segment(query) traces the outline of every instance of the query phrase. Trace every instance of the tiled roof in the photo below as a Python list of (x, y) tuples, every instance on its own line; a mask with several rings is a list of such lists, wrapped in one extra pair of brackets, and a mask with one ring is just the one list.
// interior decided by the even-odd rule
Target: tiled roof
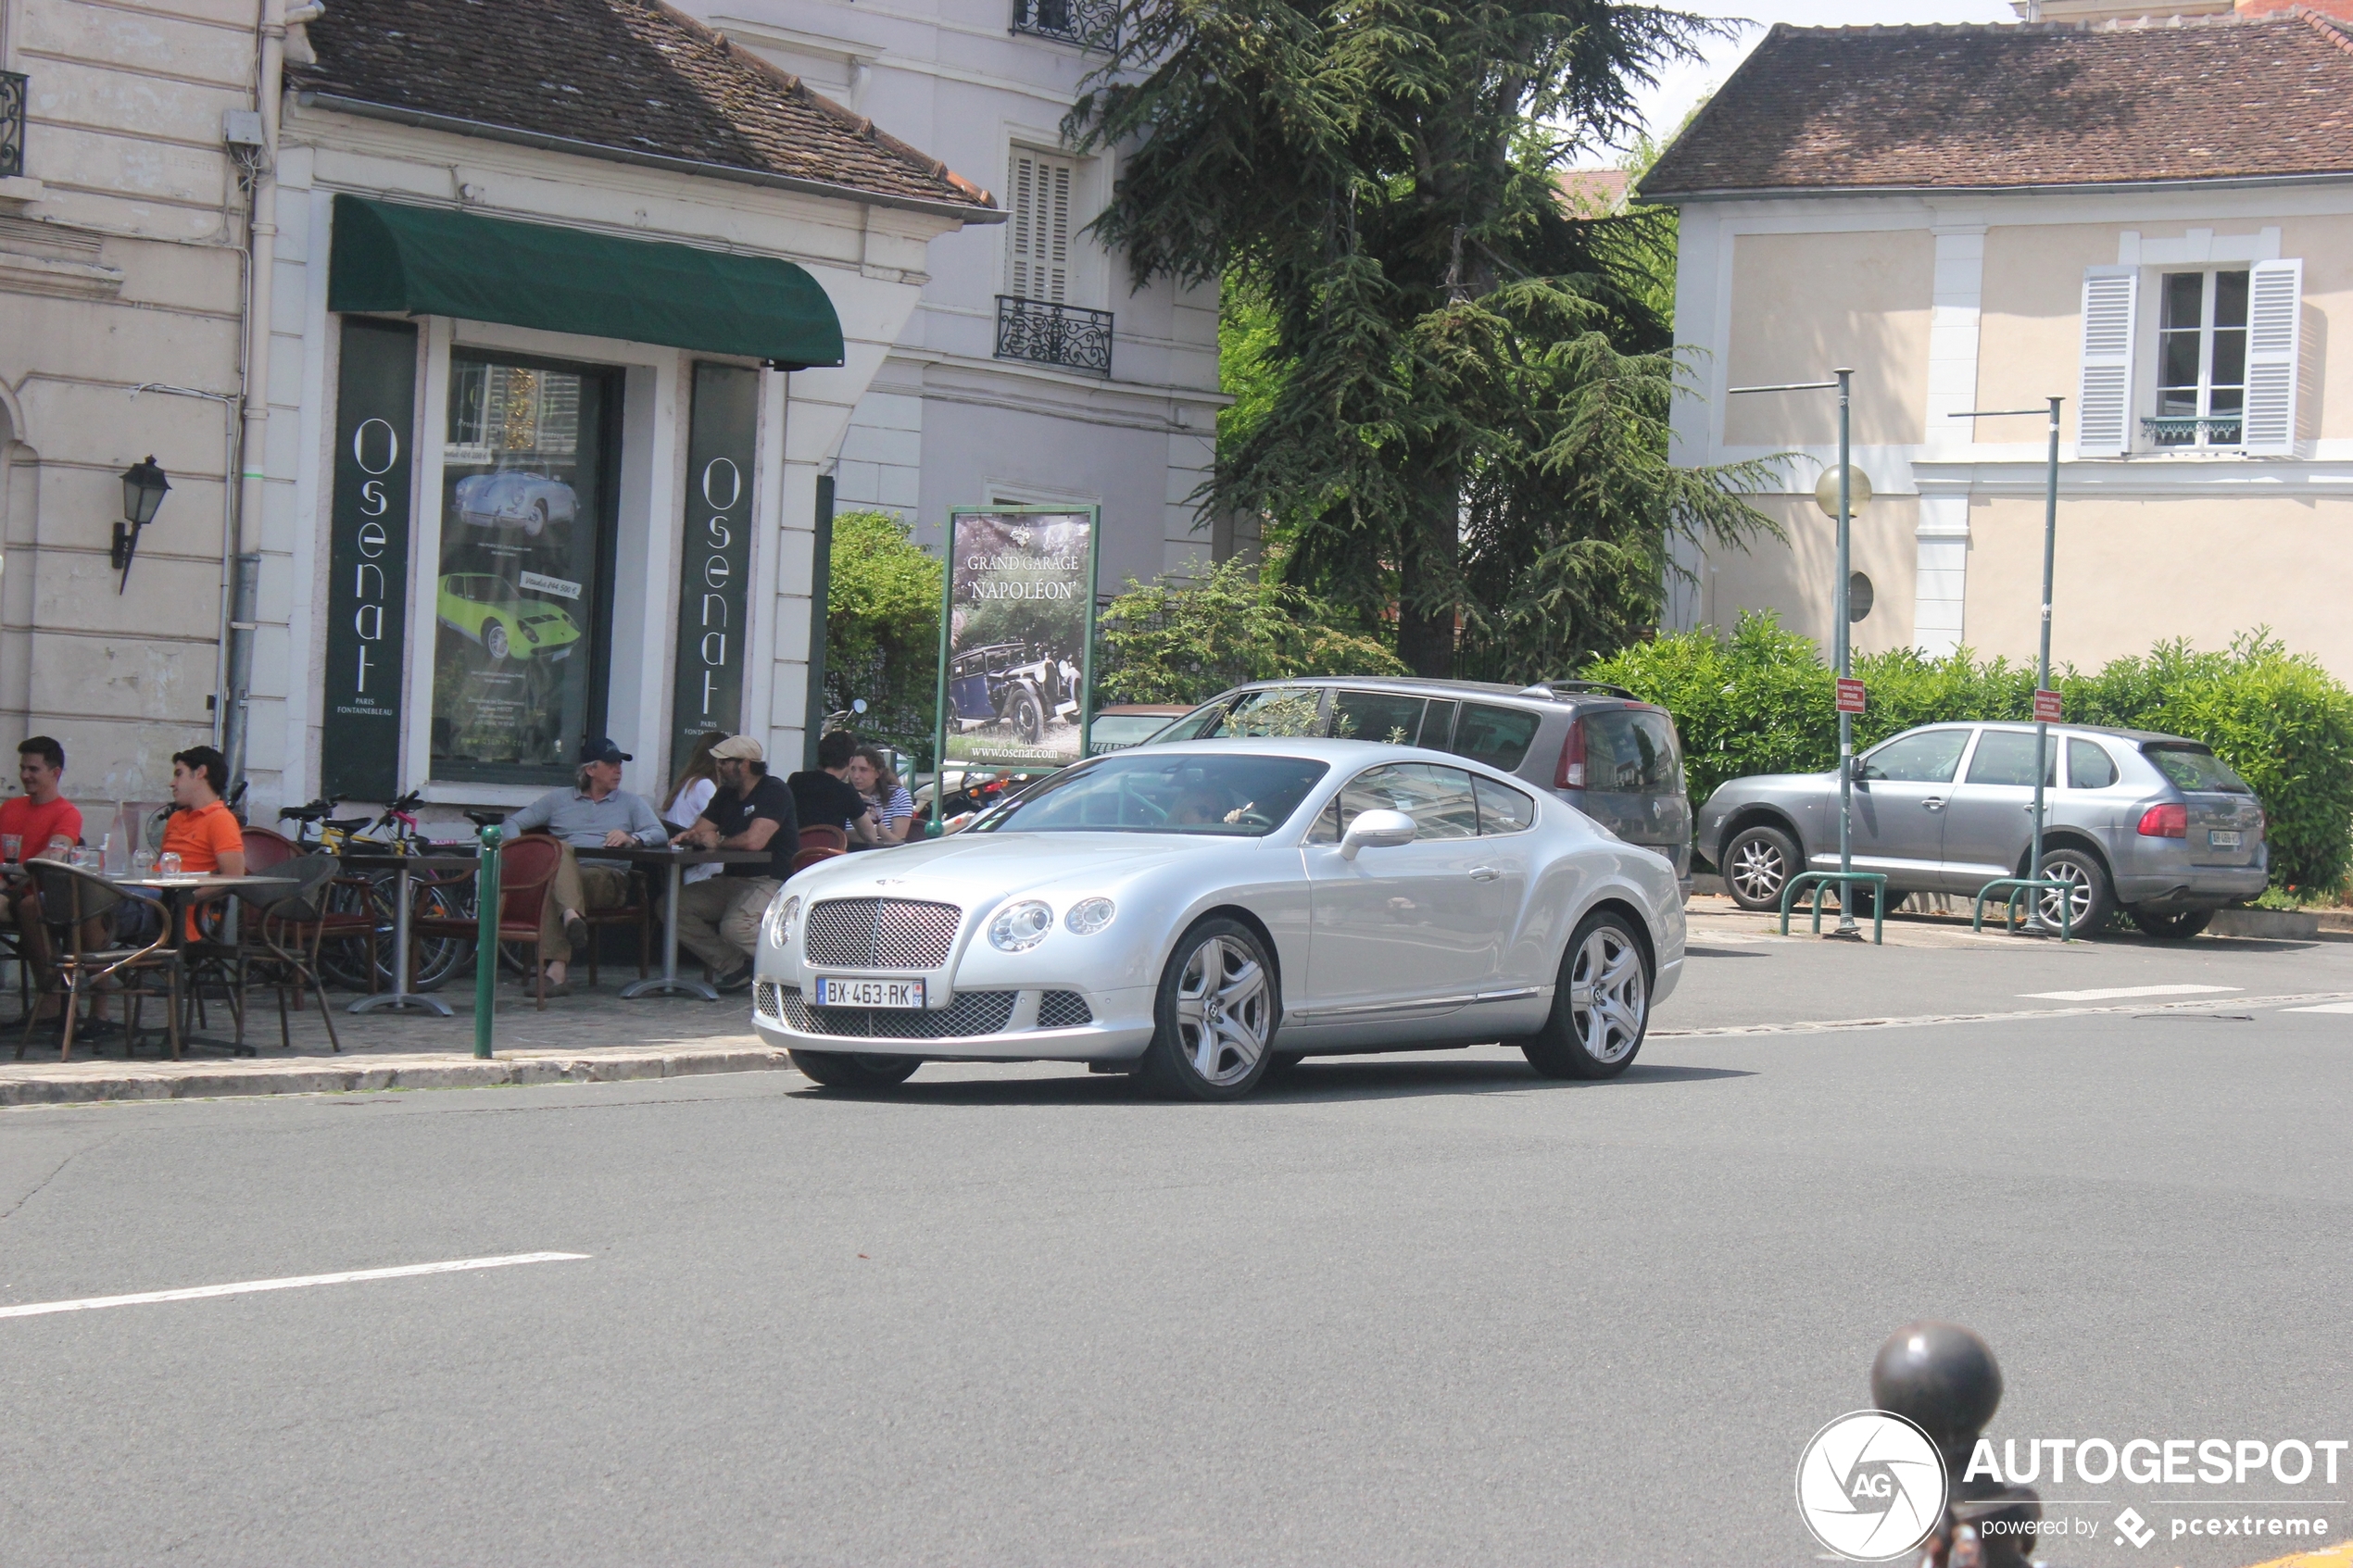
[(698, 22), (655, 0), (327, 0), (326, 14), (307, 27), (316, 64), (289, 69), (292, 84), (305, 93), (418, 115), (469, 121), (632, 157), (714, 165), (761, 178), (840, 188), (843, 194), (985, 210), (994, 208), (989, 194)]
[(2206, 24), (2082, 27), (2059, 24), (1801, 29), (1777, 25), (1642, 182), (1642, 194), (1657, 200), (1711, 193), (1921, 188), (1969, 189), (2353, 173), (2353, 30), (2307, 15), (2255, 20), (2220, 19)]

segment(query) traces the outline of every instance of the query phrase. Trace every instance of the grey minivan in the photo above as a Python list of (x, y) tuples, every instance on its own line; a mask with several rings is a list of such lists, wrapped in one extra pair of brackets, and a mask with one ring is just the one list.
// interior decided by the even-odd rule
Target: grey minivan
[[(2206, 928), (2215, 909), (2261, 894), (2269, 875), (2264, 810), (2251, 789), (2202, 742), (2158, 733), (2068, 725), (2052, 727), (2045, 760), (2045, 875), (2068, 885), (2074, 928), (2095, 932), (2119, 907), (2149, 935), (2188, 937)], [(1886, 873), (1892, 905), (1913, 892), (1970, 896), (1994, 878), (2024, 875), (2031, 855), (2036, 735), (2032, 724), (1931, 724), (1895, 735), (1857, 758), (1849, 837), (1856, 869)], [(1838, 865), (1838, 776), (1832, 773), (1751, 776), (1720, 785), (1700, 811), (1699, 845), (1724, 874), (1728, 892), (1746, 909), (1776, 909), (1788, 878), (1802, 866), (1831, 871)], [(2057, 893), (2045, 892), (2042, 914), (2057, 924)]]
[(1651, 849), (1668, 859), (1688, 893), (1692, 868), (1691, 822), (1680, 738), (1670, 715), (1617, 687), (1584, 681), (1564, 681), (1529, 686), (1433, 679), (1316, 677), (1255, 684), (1227, 691), (1151, 737), (1152, 743), (1254, 735), (1315, 735), (1382, 741), (1471, 758), (1552, 792), (1625, 841)]

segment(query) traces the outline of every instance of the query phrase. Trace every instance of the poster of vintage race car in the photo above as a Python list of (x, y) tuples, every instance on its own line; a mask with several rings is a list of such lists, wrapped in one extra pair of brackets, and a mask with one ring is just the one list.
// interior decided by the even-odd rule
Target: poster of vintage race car
[(573, 523), (577, 516), (577, 499), (572, 486), (546, 475), (519, 470), (472, 475), (458, 481), (453, 496), (460, 521), (484, 527), (521, 526), (529, 536), (538, 537), (550, 523)]
[(951, 761), (1051, 768), (1079, 759), (1088, 703), (1087, 659), (1094, 606), (1094, 542), (1097, 520), (1093, 511), (1004, 509), (959, 511), (951, 516), (948, 629), (942, 721), (945, 756)]

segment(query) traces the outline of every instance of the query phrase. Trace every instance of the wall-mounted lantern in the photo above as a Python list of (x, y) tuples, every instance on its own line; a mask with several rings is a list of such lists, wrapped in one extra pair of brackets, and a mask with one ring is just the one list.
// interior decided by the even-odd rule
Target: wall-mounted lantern
[(123, 520), (114, 523), (110, 562), (121, 574), (118, 593), (124, 591), (141, 531), (153, 521), (170, 485), (167, 477), (151, 454), (142, 462), (133, 465), (120, 475), (123, 487)]

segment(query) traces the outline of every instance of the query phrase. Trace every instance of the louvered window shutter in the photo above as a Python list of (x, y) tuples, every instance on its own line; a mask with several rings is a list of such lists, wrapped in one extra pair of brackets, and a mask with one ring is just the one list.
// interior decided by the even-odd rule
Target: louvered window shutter
[(2300, 329), (2301, 260), (2290, 259), (2256, 264), (2250, 280), (2248, 351), (2243, 445), (2247, 454), (2288, 456), (2295, 452)]
[(1065, 303), (1069, 286), (1072, 190), (1075, 164), (1017, 149), (1013, 155), (1010, 184), (1013, 209), (1009, 220), (1009, 291), (1019, 297), (1052, 303)]
[(2077, 447), (2079, 457), (2120, 457), (2128, 451), (2131, 440), (2133, 388), (2133, 365), (2138, 277), (2137, 270), (2095, 268), (2086, 270), (2082, 294), (2082, 334)]

